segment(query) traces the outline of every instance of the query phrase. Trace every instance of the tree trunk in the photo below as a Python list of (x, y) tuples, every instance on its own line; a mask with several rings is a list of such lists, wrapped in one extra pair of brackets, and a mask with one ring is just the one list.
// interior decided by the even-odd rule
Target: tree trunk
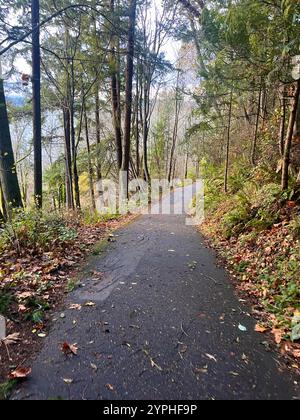
[[(115, 133), (115, 140), (117, 155), (117, 159), (118, 169), (121, 170), (123, 153), (122, 146), (121, 112), (120, 89), (120, 71), (116, 54), (116, 45), (119, 41), (117, 40), (116, 36), (111, 35), (112, 40), (111, 44), (111, 87), (112, 109), (113, 124)], [(110, 0), (110, 10), (113, 19), (115, 12), (115, 0)], [(112, 27), (112, 35), (114, 32), (116, 28)]]
[(184, 178), (187, 179), (188, 175), (188, 170), (189, 156), (189, 152), (188, 150), (186, 154), (185, 169), (184, 174)]
[[(88, 159), (88, 167), (89, 185), (91, 201), (93, 209), (96, 210), (95, 192), (94, 189), (94, 173), (91, 158), (91, 152), (89, 135), (88, 126), (88, 120), (86, 108), (84, 108), (85, 131)], [(100, 181), (101, 177), (101, 174), (100, 177), (97, 181)], [(98, 171), (97, 173), (97, 179), (98, 177)]]
[(144, 174), (144, 178), (147, 183), (150, 183), (150, 174), (148, 164), (148, 133), (149, 135), (148, 119), (146, 118), (144, 118), (143, 131), (143, 156)]
[(294, 128), (296, 120), (298, 108), (300, 91), (300, 79), (296, 83), (296, 87), (295, 91), (290, 118), (288, 128), (285, 144), (283, 160), (282, 179), (282, 190), (287, 190), (289, 183), (289, 175), (290, 159), (292, 143)]
[(281, 98), (281, 116), (280, 120), (279, 139), (279, 147), (280, 155), (282, 158), (284, 154), (285, 136), (286, 114), (286, 91), (285, 86), (282, 87)]
[(32, 31), (33, 29), (32, 38), (32, 69), (33, 109), (33, 134), (34, 156), (34, 195), (37, 208), (42, 208), (42, 146), (41, 123), (41, 91), (40, 93), (41, 86), (40, 51), (40, 29), (39, 25), (40, 21), (40, 15), (39, 0), (32, 0), (31, 5)]
[(229, 111), (228, 122), (227, 138), (226, 157), (225, 171), (224, 182), (224, 190), (226, 194), (228, 191), (228, 185), (229, 165), (230, 146), (231, 140), (231, 127), (232, 115), (233, 95), (233, 89), (231, 90), (230, 99)]
[[(95, 102), (95, 112), (96, 132), (96, 145), (97, 149), (96, 158), (96, 174), (97, 182), (100, 182), (102, 178), (101, 167), (101, 160), (100, 156), (101, 150), (100, 151), (101, 137), (100, 116), (100, 102), (99, 93), (99, 89), (98, 85), (96, 89)], [(86, 114), (86, 110), (85, 108), (85, 112)]]
[(178, 70), (176, 87), (175, 100), (175, 119), (173, 132), (171, 149), (169, 165), (168, 176), (168, 181), (170, 182), (172, 178), (173, 168), (173, 163), (176, 145), (178, 133), (179, 116), (180, 112), (180, 108), (179, 87), (179, 72)]
[(126, 74), (125, 101), (125, 119), (124, 138), (124, 142), (122, 164), (122, 171), (128, 174), (130, 161), (131, 132), (132, 108), (132, 98), (133, 94), (132, 89), (133, 84), (134, 62), (135, 36), (136, 12), (137, 4), (137, 0), (130, 0), (129, 17), (128, 41), (127, 52)]
[(72, 155), (73, 173), (74, 188), (75, 198), (75, 205), (77, 209), (81, 208), (80, 198), (79, 179), (77, 163), (77, 148), (76, 144), (75, 125), (75, 111), (74, 107), (75, 89), (74, 82), (75, 84), (74, 66), (74, 62), (72, 59), (71, 68), (71, 73), (70, 96), (69, 100), (70, 108), (70, 118), (71, 140), (71, 151)]
[(14, 208), (23, 207), (18, 179), (15, 164), (15, 162), (10, 132), (4, 88), (3, 81), (0, 77), (0, 178), (4, 199), (4, 203), (7, 213), (9, 214), (12, 206)]
[(66, 179), (66, 204), (68, 209), (74, 209), (73, 185), (72, 168), (71, 144), (70, 123), (70, 112), (68, 107), (65, 107), (63, 111), (64, 122), (65, 144), (65, 157)]
[(136, 150), (136, 166), (137, 178), (139, 178), (140, 174), (140, 146), (139, 117), (139, 111), (140, 99), (139, 78), (139, 62), (137, 65), (136, 86), (136, 97), (135, 124), (135, 130)]
[(258, 105), (256, 119), (255, 130), (252, 148), (251, 161), (252, 165), (255, 166), (256, 164), (256, 153), (258, 136), (259, 124), (260, 120), (261, 106), (261, 98), (262, 94), (263, 82), (261, 81), (258, 100)]
[(1, 206), (1, 217), (3, 221), (6, 221), (8, 219), (8, 215), (6, 209), (4, 196), (3, 191), (3, 189), (0, 181), (0, 190)]

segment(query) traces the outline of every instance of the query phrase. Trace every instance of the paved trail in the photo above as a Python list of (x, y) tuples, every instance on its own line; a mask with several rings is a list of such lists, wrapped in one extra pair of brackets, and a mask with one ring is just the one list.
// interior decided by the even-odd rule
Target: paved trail
[[(201, 237), (195, 228), (186, 226), (184, 216), (150, 216), (145, 215), (117, 233), (116, 242), (110, 244), (101, 256), (93, 257), (87, 267), (83, 281), (84, 285), (69, 296), (66, 308), (72, 303), (95, 302), (95, 307), (83, 307), (81, 311), (65, 309), (66, 317), (56, 321), (41, 353), (34, 364), (32, 376), (15, 395), (13, 399), (47, 399), (51, 398), (76, 399), (290, 399), (300, 394), (287, 372), (280, 372), (276, 355), (268, 351), (261, 343), (266, 337), (254, 332), (255, 321), (247, 313), (247, 309), (239, 302), (223, 269), (217, 267), (212, 251), (206, 248)], [(79, 344), (78, 356), (66, 357), (60, 351), (61, 344), (65, 341)], [(104, 272), (104, 277), (101, 281), (93, 279), (90, 273), (94, 270)], [(174, 204), (181, 205), (180, 190), (174, 193)], [(247, 328), (247, 332), (239, 331), (239, 323)], [(73, 383), (68, 385), (62, 379), (72, 379)], [(187, 190), (190, 199), (192, 193), (190, 186)]]

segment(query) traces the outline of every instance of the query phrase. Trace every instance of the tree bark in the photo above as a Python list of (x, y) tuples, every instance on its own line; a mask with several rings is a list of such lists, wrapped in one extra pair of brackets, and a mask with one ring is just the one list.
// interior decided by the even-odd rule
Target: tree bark
[(97, 182), (98, 182), (102, 179), (101, 164), (100, 154), (101, 152), (100, 148), (101, 142), (101, 137), (100, 116), (100, 103), (99, 92), (99, 88), (97, 85), (96, 89), (95, 102), (95, 113), (96, 133), (96, 145), (97, 149), (96, 158), (96, 172)]
[[(117, 159), (118, 169), (121, 170), (122, 164), (123, 153), (122, 146), (122, 138), (121, 117), (122, 119), (121, 110), (120, 87), (120, 71), (117, 57), (116, 56), (116, 45), (119, 41), (117, 40), (116, 36), (112, 36), (111, 55), (111, 87), (112, 109), (113, 124), (115, 133), (115, 140), (117, 155)], [(115, 11), (115, 0), (110, 0), (110, 9), (113, 20)], [(113, 27), (112, 32), (116, 30)]]
[(168, 175), (168, 179), (169, 183), (171, 182), (173, 170), (173, 163), (176, 145), (178, 134), (178, 128), (179, 120), (180, 108), (179, 87), (179, 72), (178, 70), (176, 87), (175, 98), (175, 118), (173, 131), (171, 148), (169, 166)]
[(1, 182), (4, 199), (4, 203), (7, 213), (10, 214), (11, 207), (14, 208), (23, 207), (18, 179), (16, 170), (13, 150), (10, 132), (7, 110), (5, 95), (4, 90), (3, 79), (0, 78), (0, 182)]
[(31, 5), (32, 31), (33, 29), (32, 38), (32, 78), (33, 100), (33, 134), (34, 156), (34, 194), (36, 206), (40, 209), (42, 206), (42, 145), (41, 122), (41, 83), (40, 48), (40, 29), (39, 25), (40, 21), (40, 15), (39, 0), (32, 0)]
[(232, 88), (230, 95), (229, 115), (228, 116), (228, 124), (227, 137), (226, 156), (225, 172), (224, 181), (224, 190), (226, 194), (228, 191), (228, 185), (229, 165), (230, 148), (231, 140), (231, 127), (232, 115), (233, 95), (233, 90)]
[(280, 155), (282, 158), (284, 154), (285, 136), (286, 114), (286, 90), (284, 85), (282, 88), (281, 97), (280, 102), (281, 100), (281, 115), (280, 120), (279, 139), (279, 149)]
[(71, 74), (70, 93), (69, 97), (70, 115), (71, 142), (72, 163), (73, 167), (73, 179), (74, 183), (75, 203), (76, 208), (79, 209), (81, 208), (80, 198), (79, 177), (77, 163), (77, 150), (75, 130), (75, 110), (74, 106), (75, 96), (75, 83), (74, 66), (74, 62), (72, 59), (71, 66)]
[(68, 106), (66, 106), (63, 111), (64, 126), (65, 154), (66, 181), (66, 205), (68, 209), (74, 209), (73, 185), (72, 166), (71, 144), (70, 123), (70, 112)]
[(139, 179), (140, 173), (140, 133), (139, 128), (140, 130), (139, 119), (139, 107), (141, 103), (140, 98), (140, 94), (139, 67), (139, 63), (137, 64), (136, 85), (136, 99), (135, 120), (135, 130), (136, 150), (136, 168), (137, 176)]
[(253, 142), (252, 147), (251, 162), (254, 167), (256, 164), (256, 153), (258, 136), (259, 124), (260, 120), (261, 106), (261, 99), (263, 86), (263, 82), (261, 80), (260, 87), (258, 101), (258, 105), (256, 119), (255, 130)]
[(299, 101), (300, 89), (300, 80), (296, 81), (296, 86), (293, 101), (291, 113), (288, 128), (285, 144), (283, 160), (282, 179), (282, 190), (286, 190), (289, 185), (289, 172), (292, 142), (294, 130), (297, 114)]
[[(84, 111), (85, 129), (86, 143), (87, 147), (88, 163), (88, 167), (89, 185), (91, 201), (93, 210), (96, 210), (95, 192), (94, 189), (94, 174), (91, 157), (91, 151), (89, 135), (88, 124), (88, 119), (87, 114), (86, 107), (84, 107)], [(96, 179), (100, 182), (101, 176), (100, 179)], [(98, 176), (98, 171), (97, 173), (97, 178)]]
[(133, 94), (132, 90), (133, 82), (134, 58), (135, 42), (135, 32), (136, 16), (137, 0), (130, 0), (129, 17), (128, 41), (127, 52), (126, 75), (125, 100), (125, 119), (124, 138), (124, 142), (122, 164), (122, 171), (128, 174), (130, 161), (131, 132), (132, 110), (132, 100)]

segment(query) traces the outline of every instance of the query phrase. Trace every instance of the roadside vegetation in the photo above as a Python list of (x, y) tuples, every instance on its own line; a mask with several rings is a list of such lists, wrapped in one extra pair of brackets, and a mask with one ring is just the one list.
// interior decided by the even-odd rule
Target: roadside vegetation
[[(6, 382), (7, 375), (11, 375), (17, 369), (24, 369), (24, 363), (28, 366), (29, 360), (41, 346), (48, 333), (54, 313), (58, 311), (67, 293), (80, 286), (80, 272), (82, 264), (90, 254), (100, 254), (104, 248), (104, 244), (113, 237), (113, 231), (131, 219), (131, 216), (108, 215), (104, 216), (88, 213), (80, 215), (76, 213), (48, 213), (34, 210), (16, 212), (10, 221), (2, 225), (0, 229), (0, 314), (6, 318), (6, 338), (0, 342), (0, 382), (4, 382), (0, 389), (0, 397), (11, 389), (11, 384)], [(101, 273), (92, 273), (93, 276), (101, 277)], [(19, 378), (12, 376), (12, 382)]]
[(290, 189), (283, 192), (278, 177), (276, 182), (276, 172), (272, 176), (262, 168), (253, 170), (249, 165), (247, 171), (245, 163), (238, 162), (234, 167), (229, 180), (229, 188), (227, 194), (223, 190), (223, 168), (218, 168), (208, 164), (203, 164), (203, 174), (206, 178), (206, 219), (201, 228), (216, 249), (231, 274), (236, 280), (236, 286), (244, 298), (251, 299), (255, 315), (258, 319), (257, 331), (262, 333), (271, 332), (282, 351), (299, 358), (300, 354), (300, 348), (297, 343), (300, 338), (300, 192), (297, 185), (291, 185)]

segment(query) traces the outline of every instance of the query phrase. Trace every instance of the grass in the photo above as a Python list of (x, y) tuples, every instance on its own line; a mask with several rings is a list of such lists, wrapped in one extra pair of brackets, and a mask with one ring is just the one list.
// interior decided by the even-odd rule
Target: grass
[(10, 380), (0, 384), (0, 400), (7, 400), (10, 396), (15, 386), (17, 385), (18, 381), (16, 380)]
[(14, 299), (13, 295), (4, 289), (5, 290), (0, 290), (0, 314), (7, 317), (10, 315), (10, 309), (11, 305), (14, 301)]
[(80, 281), (76, 278), (74, 279), (70, 279), (67, 284), (66, 289), (67, 293), (71, 293), (72, 292), (78, 288), (80, 284)]
[(108, 242), (107, 238), (94, 245), (91, 251), (91, 252), (93, 256), (97, 256), (106, 251), (107, 247), (109, 246), (109, 242)]

